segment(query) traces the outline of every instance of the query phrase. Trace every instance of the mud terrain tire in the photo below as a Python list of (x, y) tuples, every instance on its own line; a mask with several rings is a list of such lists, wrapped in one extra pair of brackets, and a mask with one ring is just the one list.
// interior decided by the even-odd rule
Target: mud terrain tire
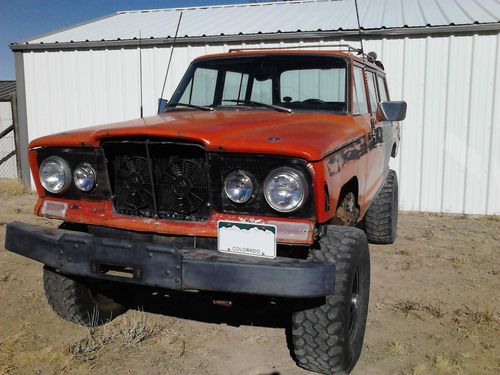
[(374, 244), (391, 244), (395, 241), (397, 234), (398, 208), (398, 181), (396, 172), (390, 169), (385, 183), (368, 209), (365, 215), (365, 230), (368, 241)]
[(60, 317), (71, 322), (85, 326), (94, 326), (104, 324), (122, 314), (128, 309), (116, 302), (111, 298), (100, 293), (78, 279), (61, 274), (44, 265), (43, 274), (44, 288), (47, 299), (52, 308)]
[(313, 306), (292, 314), (292, 355), (300, 367), (323, 374), (345, 374), (350, 372), (357, 362), (361, 353), (367, 317), (369, 298), (370, 276), (370, 262), (368, 244), (364, 232), (359, 229), (351, 227), (330, 226), (326, 235), (319, 242), (319, 248), (312, 249), (308, 259), (313, 262), (332, 263), (336, 265), (335, 288), (335, 293), (317, 301)]

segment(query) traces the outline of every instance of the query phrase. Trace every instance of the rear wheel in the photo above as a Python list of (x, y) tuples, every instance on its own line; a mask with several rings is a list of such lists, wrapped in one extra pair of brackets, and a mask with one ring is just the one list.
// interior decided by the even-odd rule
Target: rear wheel
[(370, 206), (365, 214), (364, 223), (366, 235), (369, 242), (375, 244), (391, 244), (395, 241), (397, 233), (398, 209), (398, 181), (396, 171), (390, 170), (383, 186)]
[(75, 278), (58, 273), (54, 269), (44, 266), (43, 276), (45, 293), (48, 301), (55, 312), (64, 319), (85, 326), (94, 326), (103, 324), (111, 320), (124, 313), (127, 309), (112, 298), (110, 293), (106, 293), (106, 288), (104, 284), (96, 284), (91, 286), (90, 281), (87, 283), (80, 279)]
[(370, 265), (368, 245), (365, 235), (361, 230), (351, 227), (330, 226), (327, 231), (327, 235), (320, 240), (318, 248), (311, 250), (309, 258), (312, 262), (332, 263), (336, 265), (335, 288), (335, 293), (315, 302), (311, 302), (310, 306), (292, 314), (292, 351), (298, 365), (308, 370), (324, 374), (340, 374), (349, 373), (358, 361), (362, 349), (368, 309), (370, 280)]

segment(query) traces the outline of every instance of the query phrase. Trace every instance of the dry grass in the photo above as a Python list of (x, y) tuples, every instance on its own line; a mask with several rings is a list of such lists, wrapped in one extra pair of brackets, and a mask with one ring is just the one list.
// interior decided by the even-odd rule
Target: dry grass
[(144, 313), (138, 312), (133, 312), (122, 319), (118, 328), (117, 334), (124, 344), (129, 345), (135, 345), (140, 343), (151, 337), (157, 335), (161, 330), (157, 324), (149, 319)]
[(9, 365), (0, 365), (0, 375), (9, 375), (13, 373), (14, 369), (15, 368)]
[(486, 215), (481, 217), (481, 220), (497, 222), (500, 222), (500, 216), (490, 215)]
[(410, 350), (409, 346), (406, 343), (400, 342), (391, 341), (386, 344), (385, 349), (386, 352), (392, 355), (402, 355), (407, 354)]
[(428, 225), (425, 229), (424, 234), (423, 232), (423, 237), (428, 240), (432, 239), (434, 237), (434, 233), (435, 227), (432, 225)]
[(443, 354), (437, 354), (433, 359), (433, 363), (435, 367), (439, 372), (449, 374), (462, 374), (463, 372), (461, 365), (455, 360), (450, 358)]
[(463, 307), (454, 311), (454, 314), (457, 320), (463, 319), (464, 318), (472, 322), (476, 325), (481, 326), (489, 326), (498, 321), (493, 312), (486, 309), (487, 310), (476, 309), (474, 310), (469, 307), (464, 305)]
[(90, 331), (87, 335), (71, 344), (67, 348), (67, 353), (82, 361), (89, 361), (94, 360), (98, 352), (103, 346), (102, 342), (99, 337), (95, 333), (95, 331)]
[(421, 261), (414, 259), (406, 259), (402, 262), (401, 269), (401, 270), (406, 271), (414, 270), (419, 269), (422, 265)]
[(397, 311), (404, 313), (408, 317), (410, 313), (415, 312), (424, 312), (434, 317), (439, 319), (444, 316), (444, 312), (439, 306), (423, 304), (413, 299), (405, 300), (394, 304), (393, 303), (392, 308)]
[(452, 256), (447, 258), (447, 260), (451, 262), (451, 263), (454, 268), (458, 268), (466, 263), (468, 261), (463, 257), (455, 256)]
[(403, 372), (403, 375), (422, 375), (430, 373), (426, 365), (422, 363), (418, 363), (418, 364), (413, 365), (407, 370)]
[(9, 196), (16, 196), (24, 194), (31, 193), (31, 190), (22, 184), (19, 180), (15, 179), (0, 179), (0, 194), (3, 194)]
[[(97, 357), (100, 351), (110, 344), (114, 343), (120, 346), (130, 346), (137, 345), (151, 337), (158, 335), (162, 330), (156, 323), (151, 321), (145, 313), (134, 311), (112, 322), (99, 327), (92, 323), (86, 335), (80, 339), (68, 345), (66, 349), (67, 353), (76, 358), (82, 361), (92, 361)], [(94, 323), (99, 319), (92, 319)]]

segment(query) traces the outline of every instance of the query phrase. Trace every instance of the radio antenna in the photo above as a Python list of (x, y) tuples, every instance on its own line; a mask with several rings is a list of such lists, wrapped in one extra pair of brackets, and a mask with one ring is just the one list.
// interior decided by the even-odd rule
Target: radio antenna
[(139, 30), (139, 60), (140, 80), (140, 117), (143, 118), (143, 79), (142, 58), (142, 37), (141, 30)]
[(354, 0), (356, 13), (358, 28), (359, 37), (361, 46), (361, 51), (360, 49), (361, 55), (364, 55), (363, 41), (361, 28), (359, 14), (358, 4), (357, 0)]
[[(180, 12), (175, 34), (170, 53), (170, 55), (164, 80), (162, 89), (160, 99), (163, 99), (163, 96), (170, 67), (174, 50), (175, 47), (179, 29), (181, 23), (183, 12)], [(160, 110), (160, 101), (158, 107), (158, 113)]]

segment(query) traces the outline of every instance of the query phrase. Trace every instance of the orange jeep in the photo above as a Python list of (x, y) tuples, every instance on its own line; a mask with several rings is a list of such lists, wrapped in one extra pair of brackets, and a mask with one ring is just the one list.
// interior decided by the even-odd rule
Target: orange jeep
[(168, 104), (163, 103), (158, 116), (71, 131), (34, 140), (29, 147), (30, 164), (39, 198), (35, 207), (35, 214), (64, 221), (58, 230), (14, 222), (7, 226), (6, 249), (44, 263), (44, 286), (49, 303), (61, 317), (83, 325), (90, 324), (94, 310), (101, 324), (126, 311), (127, 302), (123, 298), (124, 283), (217, 296), (217, 300), (232, 300), (237, 294), (260, 295), (274, 302), (292, 303), (291, 321), (292, 351), (299, 366), (319, 373), (350, 372), (360, 356), (368, 311), (370, 272), (368, 242), (387, 244), (395, 241), (398, 209), (397, 174), (389, 168), (389, 159), (398, 152), (400, 134), (398, 121), (405, 118), (406, 103), (390, 101), (383, 67), (374, 55), (354, 54), (351, 49), (330, 51), (280, 50), (237, 51), (201, 57), (193, 61)]

